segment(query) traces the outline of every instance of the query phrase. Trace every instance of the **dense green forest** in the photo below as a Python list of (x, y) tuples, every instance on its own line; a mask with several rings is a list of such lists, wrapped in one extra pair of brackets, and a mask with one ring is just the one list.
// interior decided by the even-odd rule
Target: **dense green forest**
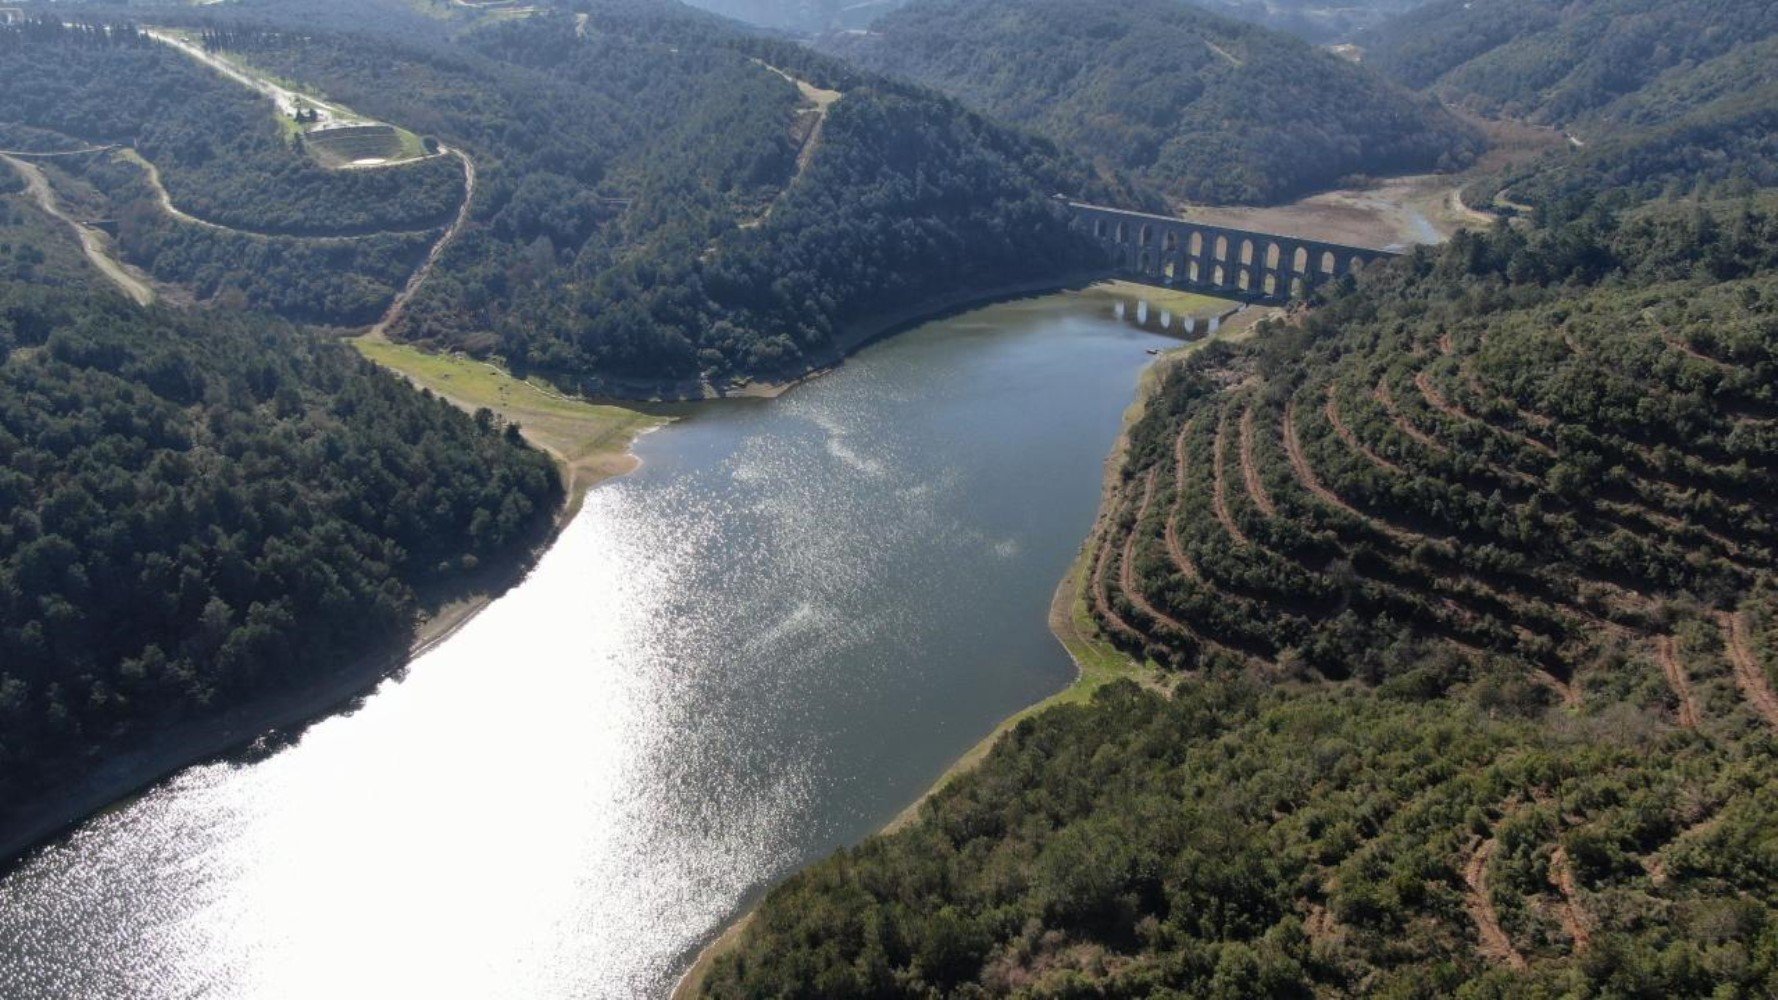
[[(1197, 6), (1291, 33), (1316, 42), (1343, 42), (1364, 29), (1417, 6), (1425, 0), (1199, 0)], [(888, 13), (903, 6), (904, 0), (878, 0), (864, 4), (853, 0), (692, 0), (693, 5), (752, 24), (810, 35), (831, 31), (859, 30), (870, 27)], [(433, 0), (442, 7), (446, 0)]]
[[(462, 200), (464, 174), (453, 157), (437, 156), (401, 167), (361, 170), (328, 170), (308, 155), (294, 131), (281, 124), (271, 101), (199, 65), (191, 58), (126, 25), (107, 29), (31, 19), (0, 29), (0, 69), (10, 84), (0, 91), (0, 137), (19, 150), (94, 150), (88, 155), (39, 160), (60, 195), (82, 218), (112, 222), (123, 256), (163, 281), (183, 286), (200, 299), (232, 307), (248, 306), (305, 322), (343, 325), (372, 322), (382, 314)], [(186, 216), (177, 218), (162, 205), (158, 178), (172, 207)]]
[(937, 87), (998, 118), (1035, 128), (1067, 148), (1109, 167), (1134, 172), (1179, 198), (1200, 202), (1275, 202), (1333, 185), (1345, 176), (1447, 168), (1465, 164), (1479, 146), (1478, 138), (1434, 103), (1390, 85), (1374, 73), (1291, 37), (1171, 0), (1082, 5), (1064, 0), (919, 0), (881, 19), (869, 34), (836, 36), (833, 50), (865, 66)]
[[(795, 46), (746, 34), (726, 22), (676, 5), (599, 0), (577, 5), (586, 18), (543, 15), (482, 29), (451, 46), (269, 29), (240, 43), (245, 56), (290, 78), (324, 80), (331, 95), (365, 112), (441, 138), (472, 155), (481, 171), (473, 220), (392, 333), (409, 340), (500, 355), (511, 365), (589, 391), (623, 392), (667, 382), (724, 384), (739, 376), (792, 376), (833, 357), (847, 335), (912, 304), (997, 286), (1050, 280), (1098, 263), (1100, 253), (1071, 231), (1050, 197), (1057, 192), (1121, 198), (1047, 144), (991, 123), (930, 92), (863, 74)], [(838, 94), (824, 111), (782, 73)]]
[[(1447, 98), (1487, 113), (1551, 124), (1567, 124), (1629, 95), (1648, 97), (1666, 74), (1686, 71), (1778, 34), (1778, 8), (1764, 0), (1489, 0), (1437, 0), (1359, 36), (1367, 64), (1414, 88), (1429, 88)], [(1769, 80), (1775, 71), (1769, 59), (1749, 67)]]
[(232, 228), (280, 235), (332, 236), (371, 232), (437, 229), (453, 215), (463, 193), (460, 167), (444, 156), (397, 170), (328, 170), (303, 153), (294, 135), (281, 127), (270, 100), (222, 77), (188, 57), (127, 27), (109, 31), (45, 21), (26, 21), (0, 30), (0, 72), (9, 83), (0, 93), (0, 120), (55, 131), (90, 143), (130, 145), (158, 167), (173, 203), (192, 216)]
[(1569, 128), (1588, 137), (1580, 148), (1511, 167), (1470, 186), (1468, 196), (1475, 205), (1495, 201), (1529, 207), (1551, 223), (1580, 217), (1601, 200), (1612, 206), (1634, 205), (1655, 197), (1737, 197), (1778, 183), (1778, 35), (1767, 35), (1702, 61), (1674, 66), (1649, 85), (1614, 98), (1571, 123)]
[(1093, 702), (1023, 722), (976, 771), (939, 793), (911, 828), (843, 853), (781, 887), (704, 988), (710, 996), (1660, 996), (1759, 995), (1778, 986), (1778, 593), (1778, 524), (1769, 505), (1778, 476), (1778, 198), (1713, 204), (1664, 204), (1538, 230), (1468, 234), (1331, 290), (1321, 307), (1241, 348), (1213, 347), (1170, 369), (1136, 424), (1088, 557), (1084, 593), (1103, 632), (1134, 655), (1186, 675), (1167, 696), (1119, 684)]
[(1494, 197), (1529, 206), (1542, 218), (1554, 222), (1580, 217), (1599, 203), (1628, 206), (1655, 197), (1729, 198), (1778, 184), (1778, 82), (1745, 94), (1730, 95), (1663, 122), (1609, 135), (1572, 154), (1548, 157), (1533, 164), (1511, 168), (1471, 186), (1466, 196), (1479, 205)]
[(509, 562), (540, 537), (562, 496), (554, 465), (484, 414), (475, 419), (375, 368), (349, 349), (270, 322), (219, 311), (186, 314), (140, 308), (91, 290), (0, 284), (0, 711), (0, 819), (153, 735), (211, 718), (243, 702), (299, 690), (356, 659), (398, 653), (408, 643), (422, 599), (447, 595), (491, 559)]

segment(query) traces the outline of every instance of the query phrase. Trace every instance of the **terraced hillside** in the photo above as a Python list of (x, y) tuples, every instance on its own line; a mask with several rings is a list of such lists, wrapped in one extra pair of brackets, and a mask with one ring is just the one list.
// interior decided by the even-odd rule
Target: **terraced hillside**
[[(1331, 677), (1381, 671), (1366, 655), (1403, 628), (1476, 662), (1509, 661), (1568, 705), (1616, 685), (1602, 658), (1609, 649), (1647, 657), (1689, 620), (1720, 621), (1777, 567), (1778, 526), (1768, 500), (1778, 483), (1778, 400), (1773, 400), (1775, 283), (1762, 274), (1727, 282), (1655, 281), (1629, 287), (1613, 281), (1561, 296), (1504, 286), (1467, 288), (1453, 301), (1426, 300), (1422, 282), (1397, 274), (1403, 285), (1321, 313), (1299, 330), (1273, 337), (1268, 351), (1217, 352), (1173, 375), (1149, 417), (1136, 428), (1124, 483), (1097, 543), (1098, 615), (1108, 630), (1166, 663), (1189, 667), (1216, 653)], [(1450, 256), (1415, 261), (1434, 285), (1441, 269), (1562, 268), (1550, 255), (1568, 251), (1506, 233), (1463, 239)], [(1711, 242), (1710, 227), (1667, 218), (1642, 224), (1675, 239)], [(1733, 223), (1750, 240), (1770, 219), (1747, 213)], [(1402, 299), (1379, 310), (1376, 296), (1398, 291)]]
[(1177, 677), (1170, 698), (1126, 684), (1020, 724), (975, 771), (935, 794), (914, 825), (836, 856), (780, 887), (702, 985), (705, 995), (1256, 996), (1758, 995), (1778, 981), (1778, 700), (1778, 507), (1778, 212), (1753, 204), (1649, 208), (1624, 221), (1464, 236), (1367, 274), (1312, 313), (1264, 330), (1249, 346), (1208, 348), (1168, 371), (1136, 424), (1085, 557), (1084, 597), (1103, 636)]
[[(1539, 243), (1508, 233), (1464, 238), (1442, 259), (1429, 255), (1256, 350), (1214, 352), (1172, 374), (1133, 435), (1128, 462), (1094, 541), (1089, 601), (1107, 636), (1139, 655), (1182, 669), (1246, 668), (1261, 677), (1331, 683), (1354, 678), (1395, 694), (1451, 695), (1533, 714), (1557, 708), (1548, 726), (1623, 724), (1699, 771), (1696, 782), (1770, 756), (1778, 730), (1778, 651), (1771, 642), (1778, 549), (1778, 378), (1778, 275), (1769, 271), (1778, 236), (1771, 215), (1735, 209), (1731, 237), (1670, 215), (1630, 224), (1637, 246), (1667, 244), (1644, 260), (1625, 260), (1623, 246), (1559, 247), (1572, 231)], [(1671, 782), (1673, 760), (1568, 760), (1547, 777), (1522, 777), (1493, 801), (1471, 801), (1468, 841), (1443, 833), (1441, 865), (1460, 866), (1477, 953), (1510, 969), (1582, 955), (1597, 935), (1648, 932), (1647, 914), (1675, 904), (1664, 859), (1739, 799), (1697, 806), (1698, 789), (1674, 785), (1680, 809), (1621, 795)], [(1733, 280), (1675, 278), (1682, 245), (1724, 262)], [(1602, 836), (1621, 857), (1577, 881), (1573, 851), (1600, 849)], [(1739, 882), (1733, 877), (1685, 890), (1727, 900)], [(1610, 263), (1633, 276), (1600, 282), (1585, 273)], [(1507, 279), (1522, 267), (1540, 271), (1553, 288)]]

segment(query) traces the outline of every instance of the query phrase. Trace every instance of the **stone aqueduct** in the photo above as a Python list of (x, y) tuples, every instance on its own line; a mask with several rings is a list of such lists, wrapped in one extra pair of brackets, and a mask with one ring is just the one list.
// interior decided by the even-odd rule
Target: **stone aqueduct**
[(1197, 223), (1188, 220), (1068, 201), (1075, 224), (1093, 235), (1110, 253), (1117, 271), (1136, 280), (1177, 286), (1198, 287), (1277, 301), (1300, 295), (1316, 283), (1356, 273), (1374, 261), (1400, 255), (1396, 250), (1374, 249)]

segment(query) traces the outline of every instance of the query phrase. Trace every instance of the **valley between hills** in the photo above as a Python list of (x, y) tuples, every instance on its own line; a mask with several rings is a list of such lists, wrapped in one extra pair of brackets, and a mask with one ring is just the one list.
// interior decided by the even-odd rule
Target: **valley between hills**
[[(742, 11), (801, 37), (665, 0), (563, 0), (518, 4), (241, 0), (226, 4), (19, 4), (0, 23), (0, 679), (2, 992), (20, 997), (131, 994), (204, 979), (226, 992), (761, 996), (1763, 996), (1778, 980), (1775, 753), (1778, 748), (1778, 397), (1777, 18), (1757, 0), (1365, 3), (1351, 11), (1041, 0), (912, 0), (864, 13)], [(1272, 239), (1363, 251), (1359, 268), (1265, 252)], [(1150, 235), (1169, 218), (1237, 235), (1187, 246)], [(1081, 205), (1127, 212), (1128, 227), (1085, 224)]]

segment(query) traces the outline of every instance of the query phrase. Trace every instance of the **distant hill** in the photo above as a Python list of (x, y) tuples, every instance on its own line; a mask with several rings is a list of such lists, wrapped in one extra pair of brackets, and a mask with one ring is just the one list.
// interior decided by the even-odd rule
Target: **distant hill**
[(1603, 108), (1676, 72), (1681, 73), (1778, 34), (1778, 5), (1762, 0), (1439, 0), (1384, 24), (1359, 38), (1367, 64), (1412, 88), (1428, 88), (1483, 112), (1547, 123), (1566, 123)]
[(863, 28), (877, 18), (900, 5), (903, 0), (692, 0), (692, 5), (727, 17), (763, 27), (777, 29), (804, 35), (813, 35), (827, 30)]
[[(1391, 17), (1419, 6), (1425, 0), (1178, 0), (1182, 4), (1190, 4), (1319, 42), (1341, 42)], [(908, 0), (692, 0), (692, 5), (755, 25), (805, 34), (864, 28), (904, 5)]]
[(1363, 31), (1421, 5), (1426, 0), (1180, 0), (1233, 17), (1279, 30), (1319, 43), (1347, 42)]
[(347, 35), (281, 32), (252, 47), (251, 58), (289, 77), (324, 81), (329, 93), (370, 114), (436, 135), (474, 157), (483, 171), (472, 224), (392, 334), (478, 354), (490, 353), (574, 388), (611, 394), (695, 390), (701, 380), (794, 376), (835, 357), (848, 336), (892, 312), (953, 295), (1054, 278), (1098, 259), (1050, 200), (1053, 193), (1088, 193), (1091, 174), (1045, 142), (988, 121), (934, 92), (861, 73), (799, 47), (753, 35), (680, 4), (597, 0), (573, 4), (577, 16), (540, 16), (486, 28), (449, 47), (376, 42)]
[(1504, 190), (1512, 204), (1529, 205), (1551, 222), (1574, 218), (1590, 210), (1598, 201), (1621, 207), (1664, 196), (1732, 197), (1778, 184), (1778, 34), (1734, 46), (1712, 58), (1672, 66), (1643, 87), (1615, 96), (1564, 123), (1579, 147), (1513, 168), (1487, 181), (1471, 185), (1468, 195), (1475, 204), (1484, 204)]
[(1363, 68), (1286, 35), (1169, 0), (1082, 4), (1065, 0), (918, 0), (880, 20), (870, 33), (830, 37), (827, 47), (863, 66), (939, 88), (996, 117), (1033, 128), (1072, 151), (1145, 178), (1178, 198), (1204, 203), (1275, 202), (1332, 185), (1345, 175), (1426, 170), (1463, 164), (1480, 144), (1475, 135), (1429, 100), (1409, 94)]
[[(339, 8), (323, 4), (321, 23), (279, 21), (268, 4), (248, 23), (205, 12), (186, 17), (218, 51), (467, 154), (478, 171), (468, 222), (390, 335), (504, 360), (566, 386), (606, 394), (697, 393), (746, 379), (794, 377), (835, 358), (855, 338), (924, 303), (1057, 279), (1097, 263), (1099, 251), (1070, 227), (1053, 194), (1129, 200), (1049, 142), (992, 122), (933, 91), (875, 76), (674, 2), (591, 0), (566, 11), (480, 26), (455, 37), (352, 32)], [(0, 33), (0, 63), (20, 85), (0, 89), (0, 126), (9, 121), (97, 141), (128, 142), (160, 167), (175, 202), (233, 229), (178, 223), (159, 209), (143, 167), (118, 153), (64, 161), (57, 182), (94, 195), (93, 216), (120, 219), (120, 246), (132, 262), (207, 299), (236, 300), (306, 322), (359, 325), (375, 320), (461, 202), (463, 165), (444, 155), (401, 170), (326, 171), (285, 141), (268, 102), (159, 42), (36, 23)]]

